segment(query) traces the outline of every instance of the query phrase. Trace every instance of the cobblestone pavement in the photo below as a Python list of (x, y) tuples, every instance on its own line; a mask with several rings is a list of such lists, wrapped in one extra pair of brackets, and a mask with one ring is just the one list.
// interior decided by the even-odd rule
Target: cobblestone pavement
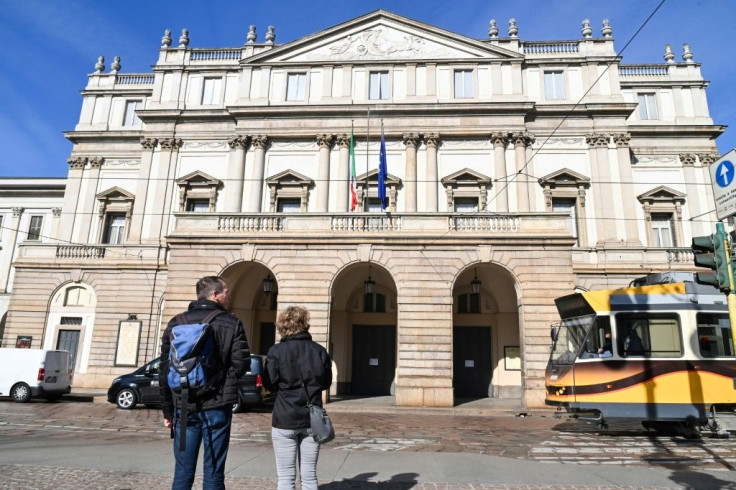
[[(470, 453), (552, 463), (573, 463), (583, 465), (655, 466), (674, 469), (706, 469), (730, 471), (736, 469), (736, 445), (732, 439), (705, 438), (692, 440), (649, 432), (634, 424), (597, 431), (593, 425), (556, 419), (553, 413), (535, 413), (527, 417), (500, 414), (471, 416), (439, 414), (395, 413), (345, 413), (335, 410), (331, 415), (338, 434), (329, 447), (334, 450), (396, 452)], [(127, 412), (107, 403), (49, 402), (42, 401), (20, 404), (0, 401), (0, 444), (4, 437), (35, 436), (51, 441), (72, 437), (78, 445), (85, 440), (114, 442), (133, 439), (138, 442), (170, 439), (170, 430), (163, 428), (161, 411), (142, 407)], [(85, 469), (0, 464), (0, 488), (161, 488), (169, 485), (170, 477), (155, 474)], [(622, 488), (618, 487), (474, 485), (416, 482), (394, 482), (345, 481), (324, 483), (323, 489), (416, 489), (581, 488)], [(270, 447), (270, 411), (264, 409), (234, 415), (231, 446)], [(262, 489), (275, 487), (275, 480), (247, 477), (229, 477), (228, 489)]]

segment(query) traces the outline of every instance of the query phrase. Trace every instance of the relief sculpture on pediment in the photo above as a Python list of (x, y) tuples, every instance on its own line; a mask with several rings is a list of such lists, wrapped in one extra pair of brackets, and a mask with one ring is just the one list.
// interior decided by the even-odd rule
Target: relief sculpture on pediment
[(413, 59), (423, 57), (448, 57), (449, 52), (437, 45), (435, 50), (424, 38), (390, 29), (373, 28), (362, 32), (350, 35), (340, 41), (328, 46), (326, 51), (312, 53), (309, 57), (313, 59), (322, 59), (327, 58), (335, 60), (374, 59)]

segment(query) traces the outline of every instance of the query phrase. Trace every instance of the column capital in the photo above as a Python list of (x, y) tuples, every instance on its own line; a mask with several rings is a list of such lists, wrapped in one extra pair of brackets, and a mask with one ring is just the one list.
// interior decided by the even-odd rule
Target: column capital
[(20, 217), (24, 210), (24, 208), (22, 207), (11, 207), (12, 211), (13, 217)]
[(151, 150), (155, 149), (156, 146), (158, 142), (158, 139), (154, 138), (145, 137), (141, 137), (140, 142), (141, 145), (143, 149)]
[(509, 137), (508, 133), (499, 132), (495, 132), (490, 135), (490, 141), (494, 147), (501, 147), (505, 148), (508, 144), (509, 141)]
[(254, 148), (259, 149), (265, 150), (269, 143), (269, 139), (267, 135), (255, 135), (251, 137), (251, 143)]
[(351, 137), (349, 134), (341, 134), (337, 136), (337, 142), (340, 148), (348, 148), (350, 147), (350, 143)]
[(628, 147), (631, 139), (630, 135), (626, 133), (615, 133), (617, 134), (612, 134), (612, 136), (614, 143), (617, 147)]
[(317, 134), (316, 137), (319, 148), (325, 148), (330, 149), (333, 144), (335, 139), (334, 135), (328, 134)]
[(101, 168), (104, 162), (104, 157), (93, 157), (89, 159), (90, 167), (93, 168)]
[(167, 150), (172, 151), (177, 150), (182, 147), (183, 141), (181, 138), (175, 138), (164, 138), (159, 141), (162, 150)]
[(55, 207), (53, 208), (52, 209), (52, 213), (54, 217), (59, 217), (61, 214), (62, 210), (63, 209), (59, 207)]
[(247, 150), (250, 140), (248, 136), (233, 136), (228, 138), (227, 142), (228, 146), (232, 149), (240, 149)]
[(607, 148), (609, 141), (609, 136), (605, 134), (599, 133), (594, 133), (585, 135), (586, 142), (590, 148)]
[(678, 155), (681, 162), (683, 166), (694, 166), (696, 162), (696, 156), (695, 154), (687, 153), (682, 153)]
[(698, 154), (698, 156), (700, 160), (702, 165), (707, 166), (713, 163), (721, 157), (722, 156), (717, 153), (700, 153), (702, 154)]
[(510, 139), (513, 143), (515, 147), (523, 147), (530, 146), (535, 140), (534, 134), (527, 132), (516, 132), (510, 134)]
[(70, 157), (66, 160), (69, 165), (70, 169), (83, 169), (86, 165), (88, 161), (88, 157)]
[(402, 135), (402, 139), (404, 144), (407, 148), (410, 147), (415, 149), (419, 146), (420, 142), (420, 138), (419, 134), (415, 133), (406, 133)]
[(440, 142), (440, 134), (438, 133), (428, 133), (424, 135), (424, 142), (427, 147), (436, 148), (439, 146)]

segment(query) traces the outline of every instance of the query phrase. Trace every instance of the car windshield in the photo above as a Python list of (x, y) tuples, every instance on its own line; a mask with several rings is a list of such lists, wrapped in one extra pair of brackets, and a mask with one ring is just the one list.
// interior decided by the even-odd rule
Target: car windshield
[(595, 319), (595, 315), (588, 315), (564, 320), (560, 325), (556, 327), (557, 338), (554, 342), (550, 359), (550, 364), (573, 364), (579, 353), (586, 337)]

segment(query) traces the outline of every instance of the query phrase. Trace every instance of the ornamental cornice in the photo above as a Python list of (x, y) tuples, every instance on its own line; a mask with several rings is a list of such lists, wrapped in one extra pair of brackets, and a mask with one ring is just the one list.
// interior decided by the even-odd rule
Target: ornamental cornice
[(402, 135), (402, 139), (403, 143), (407, 148), (411, 148), (415, 149), (419, 146), (420, 142), (420, 136), (416, 133), (406, 133)]
[(429, 148), (436, 148), (439, 146), (440, 142), (440, 137), (439, 133), (429, 133), (424, 135), (424, 141), (425, 145)]
[(250, 139), (248, 136), (235, 136), (228, 138), (227, 142), (228, 146), (232, 149), (238, 149), (247, 150), (249, 145)]
[(319, 147), (322, 148), (330, 149), (334, 143), (335, 139), (334, 135), (326, 134), (319, 134), (315, 136)]
[(268, 147), (269, 139), (267, 135), (255, 135), (251, 137), (251, 143), (254, 148), (264, 150)]
[(607, 148), (609, 143), (609, 136), (605, 134), (597, 133), (589, 134), (585, 135), (586, 142), (590, 148)]
[(159, 142), (161, 149), (171, 151), (178, 150), (183, 144), (183, 140), (180, 138), (175, 138), (162, 138)]
[(156, 146), (158, 142), (159, 141), (155, 138), (145, 137), (141, 137), (140, 142), (142, 149), (151, 150), (155, 149)]
[(618, 147), (628, 147), (631, 139), (630, 135), (626, 133), (618, 133), (612, 135), (613, 140), (614, 144)]
[(88, 157), (70, 157), (66, 160), (69, 165), (70, 169), (83, 169), (86, 165), (88, 161)]
[(683, 153), (678, 155), (681, 163), (684, 166), (694, 166), (696, 162), (696, 156), (695, 154), (687, 153)]

